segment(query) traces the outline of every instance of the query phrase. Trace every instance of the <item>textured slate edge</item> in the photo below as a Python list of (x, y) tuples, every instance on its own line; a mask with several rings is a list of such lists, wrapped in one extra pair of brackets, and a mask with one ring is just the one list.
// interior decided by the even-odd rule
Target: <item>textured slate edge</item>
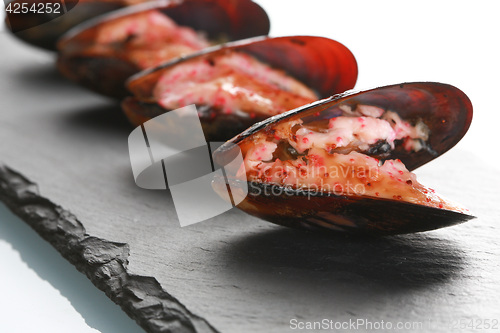
[(37, 233), (51, 244), (72, 264), (89, 278), (96, 287), (105, 292), (108, 297), (117, 304), (146, 331), (151, 333), (164, 332), (219, 332), (204, 319), (192, 313), (176, 299), (166, 292), (155, 278), (129, 274), (127, 270), (129, 251), (128, 244), (112, 242), (88, 235), (84, 227), (73, 214), (40, 195), (38, 191), (38, 186), (19, 173), (5, 166), (0, 164), (0, 198), (9, 208), (13, 212), (30, 225)]

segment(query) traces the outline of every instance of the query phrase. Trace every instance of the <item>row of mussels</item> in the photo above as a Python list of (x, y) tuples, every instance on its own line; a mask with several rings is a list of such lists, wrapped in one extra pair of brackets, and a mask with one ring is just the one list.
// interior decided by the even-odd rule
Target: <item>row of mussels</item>
[(191, 104), (196, 104), (207, 141), (229, 141), (214, 152), (214, 160), (226, 166), (235, 156), (235, 147), (242, 153), (243, 163), (228, 171), (229, 178), (214, 181), (214, 190), (226, 198), (229, 185), (234, 196), (241, 192), (237, 207), (248, 213), (278, 224), (312, 230), (328, 230), (387, 235), (429, 230), (467, 221), (473, 217), (468, 210), (436, 194), (434, 190), (420, 184), (411, 171), (449, 150), (465, 135), (472, 119), (472, 104), (464, 93), (451, 85), (429, 82), (407, 83), (383, 87), (357, 93), (344, 91), (354, 88), (358, 73), (356, 60), (347, 47), (331, 39), (311, 36), (267, 37), (270, 25), (268, 17), (262, 8), (250, 0), (183, 0), (173, 1), (82, 0), (69, 14), (37, 27), (20, 32), (17, 36), (28, 42), (51, 49), (56, 47), (59, 55), (57, 65), (63, 75), (98, 93), (123, 100), (123, 110), (132, 124), (139, 125), (163, 113)]

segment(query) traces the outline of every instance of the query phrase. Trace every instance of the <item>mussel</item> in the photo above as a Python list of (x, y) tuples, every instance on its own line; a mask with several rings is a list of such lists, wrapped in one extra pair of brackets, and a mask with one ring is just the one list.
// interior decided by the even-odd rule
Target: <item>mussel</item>
[(59, 56), (57, 65), (63, 75), (92, 90), (110, 97), (122, 98), (129, 94), (124, 86), (126, 79), (137, 72), (157, 65), (168, 60), (182, 56), (225, 41), (264, 35), (269, 32), (270, 23), (267, 15), (261, 7), (250, 0), (184, 0), (180, 1), (163, 1), (146, 3), (116, 11), (79, 25), (63, 36), (58, 44)]
[[(67, 0), (63, 1), (64, 9), (61, 5), (61, 1), (51, 0), (15, 0), (11, 2), (11, 7), (15, 9), (16, 3), (30, 9), (27, 13), (9, 13), (6, 22), (9, 30), (13, 32), (15, 36), (32, 45), (54, 51), (56, 50), (56, 42), (63, 34), (75, 26), (89, 19), (127, 6), (144, 2), (149, 0)], [(50, 11), (43, 6), (48, 3)]]
[[(361, 92), (340, 94), (268, 119), (255, 125), (223, 145), (213, 153), (214, 161), (225, 166), (227, 179), (218, 178), (213, 183), (213, 188), (225, 198), (229, 186), (238, 208), (250, 214), (280, 225), (319, 231), (342, 231), (361, 234), (386, 235), (425, 231), (461, 223), (473, 218), (469, 211), (459, 205), (439, 196), (431, 189), (421, 185), (411, 171), (448, 151), (464, 136), (472, 120), (472, 105), (467, 96), (457, 88), (447, 84), (428, 82), (417, 82), (387, 86)], [(228, 165), (240, 151), (243, 157), (243, 165)]]
[(353, 88), (357, 79), (357, 63), (349, 49), (339, 42), (324, 37), (308, 36), (288, 36), (275, 38), (259, 37), (226, 44), (166, 63), (156, 68), (144, 71), (130, 78), (127, 86), (134, 96), (126, 98), (122, 104), (124, 111), (131, 122), (137, 126), (165, 112), (191, 104), (196, 104), (207, 141), (225, 141), (238, 134), (253, 124), (275, 115), (332, 95)]

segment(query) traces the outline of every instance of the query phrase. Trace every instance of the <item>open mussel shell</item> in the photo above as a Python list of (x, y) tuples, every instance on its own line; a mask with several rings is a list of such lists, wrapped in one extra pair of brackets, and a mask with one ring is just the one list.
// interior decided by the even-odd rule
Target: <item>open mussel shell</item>
[[(10, 13), (6, 19), (6, 23), (10, 31), (18, 38), (29, 44), (52, 51), (56, 50), (57, 41), (62, 35), (75, 26), (87, 20), (124, 7), (131, 4), (146, 1), (146, 0), (127, 1), (125, 0), (108, 0), (104, 1), (94, 0), (64, 0), (64, 8), (60, 7), (61, 2), (54, 0), (38, 1), (40, 0), (13, 0), (11, 7), (16, 3), (23, 4), (27, 4), (27, 8), (35, 8), (35, 12), (31, 10), (26, 13)], [(50, 7), (56, 9), (56, 13), (46, 11), (43, 6), (48, 3)]]
[(132, 20), (134, 16), (151, 11), (159, 12), (175, 22), (179, 26), (191, 28), (197, 32), (207, 37), (209, 41), (215, 44), (225, 41), (264, 35), (269, 32), (270, 24), (268, 16), (260, 6), (250, 0), (182, 0), (178, 1), (156, 1), (129, 7), (104, 15), (75, 27), (62, 37), (58, 44), (59, 55), (58, 62), (58, 68), (64, 76), (94, 91), (107, 96), (121, 99), (129, 94), (124, 85), (127, 78), (144, 69), (129, 59), (127, 52), (117, 53), (113, 44), (108, 47), (96, 47), (96, 38), (103, 27), (128, 18)]
[[(296, 189), (269, 183), (249, 182), (235, 177), (226, 179), (216, 179), (213, 184), (215, 191), (223, 194), (228, 184), (234, 197), (239, 197), (237, 207), (250, 214), (280, 225), (311, 230), (336, 231), (375, 235), (386, 235), (426, 231), (465, 222), (475, 217), (464, 212), (432, 207), (396, 200), (360, 195), (341, 195), (316, 190)], [(464, 93), (451, 85), (428, 82), (419, 82), (386, 86), (358, 93), (347, 93), (329, 98), (268, 119), (255, 125), (223, 145), (214, 152), (214, 161), (221, 165), (229, 164), (245, 145), (252, 145), (252, 138), (260, 133), (268, 133), (278, 124), (299, 119), (306, 123), (341, 116), (343, 111), (338, 106), (347, 104), (354, 107), (359, 104), (370, 105), (396, 112), (406, 121), (422, 120), (429, 129), (428, 148), (417, 152), (407, 152), (396, 145), (396, 149), (389, 153), (388, 159), (401, 159), (410, 171), (443, 154), (456, 144), (466, 133), (472, 119), (472, 104)]]
[[(356, 60), (350, 50), (341, 43), (324, 37), (308, 36), (287, 36), (274, 38), (266, 37), (259, 37), (226, 44), (166, 63), (156, 68), (144, 71), (135, 75), (128, 80), (127, 87), (133, 93), (133, 97), (128, 97), (122, 104), (124, 111), (129, 119), (133, 124), (138, 125), (156, 116), (169, 111), (158, 104), (153, 92), (158, 81), (164, 72), (189, 61), (204, 58), (209, 59), (225, 53), (235, 51), (248, 54), (275, 69), (283, 70), (286, 74), (300, 81), (313, 90), (321, 99), (353, 88), (356, 82), (358, 73)], [(250, 117), (248, 113), (238, 112), (227, 113), (209, 105), (197, 105), (201, 122), (207, 141), (226, 141), (254, 124), (269, 117), (257, 113)]]

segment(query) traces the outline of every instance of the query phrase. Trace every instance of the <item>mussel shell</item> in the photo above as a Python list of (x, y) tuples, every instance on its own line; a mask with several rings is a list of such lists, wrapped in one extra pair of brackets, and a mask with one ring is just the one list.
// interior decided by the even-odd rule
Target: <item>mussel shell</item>
[(217, 41), (222, 38), (233, 40), (268, 34), (270, 27), (269, 18), (264, 10), (258, 5), (250, 0), (181, 0), (179, 1), (156, 1), (128, 7), (88, 21), (77, 26), (64, 35), (58, 43), (59, 56), (58, 61), (58, 68), (65, 76), (98, 93), (119, 99), (129, 95), (124, 85), (125, 81), (132, 75), (143, 70), (124, 57), (120, 57), (110, 49), (109, 54), (86, 52), (84, 46), (93, 44), (96, 34), (102, 24), (149, 10), (156, 10), (164, 14), (181, 26), (189, 27), (206, 34), (209, 39)]
[[(229, 179), (232, 193), (237, 189), (248, 190), (248, 195), (236, 206), (245, 212), (276, 224), (303, 229), (326, 231), (339, 231), (375, 235), (390, 235), (431, 230), (464, 222), (474, 218), (474, 216), (455, 211), (431, 207), (395, 200), (353, 195), (346, 196), (318, 191), (286, 188), (278, 185), (253, 182), (245, 182), (235, 179)], [(413, 169), (428, 162), (447, 151), (463, 137), (469, 127), (472, 117), (472, 104), (464, 93), (451, 85), (428, 82), (418, 82), (382, 87), (358, 93), (345, 93), (268, 119), (252, 127), (223, 145), (214, 152), (214, 161), (220, 165), (225, 165), (232, 161), (237, 152), (235, 148), (244, 143), (255, 133), (268, 130), (279, 122), (302, 118), (326, 119), (340, 115), (337, 106), (341, 103), (374, 105), (397, 112), (405, 120), (421, 118), (431, 130), (429, 140), (434, 153), (426, 152), (410, 153), (398, 148), (388, 158), (400, 158), (409, 169)], [(213, 184), (215, 191), (223, 193), (227, 180), (216, 179)]]
[[(16, 37), (29, 44), (52, 51), (56, 51), (57, 40), (65, 33), (75, 26), (94, 17), (122, 8), (128, 4), (124, 1), (120, 0), (96, 1), (98, 0), (79, 1), (71, 9), (69, 4), (77, 1), (66, 0), (65, 2), (68, 12), (54, 19), (54, 15), (38, 13), (28, 13), (17, 16), (14, 14), (8, 14), (14, 20), (18, 19), (24, 22), (13, 22), (12, 26), (17, 26), (21, 25), (31, 27), (24, 30), (12, 32)], [(36, 0), (15, 0), (11, 3), (27, 3), (29, 9), (33, 4), (44, 3)], [(6, 19), (7, 26), (10, 26), (9, 19)]]
[[(128, 80), (127, 87), (133, 93), (134, 97), (126, 99), (123, 104), (124, 111), (133, 124), (138, 125), (147, 120), (162, 113), (170, 111), (159, 107), (153, 95), (153, 90), (158, 80), (165, 71), (177, 65), (199, 57), (211, 57), (232, 50), (249, 54), (277, 69), (282, 69), (289, 75), (299, 80), (315, 91), (322, 98), (354, 88), (357, 78), (357, 63), (349, 49), (339, 42), (324, 37), (308, 36), (260, 37), (223, 45), (166, 63), (156, 68), (143, 71), (135, 75)], [(206, 105), (197, 105), (202, 125), (208, 140), (226, 140), (240, 133), (251, 125), (268, 117), (257, 115), (253, 118), (232, 114), (228, 115)], [(136, 107), (140, 101), (142, 107)]]

